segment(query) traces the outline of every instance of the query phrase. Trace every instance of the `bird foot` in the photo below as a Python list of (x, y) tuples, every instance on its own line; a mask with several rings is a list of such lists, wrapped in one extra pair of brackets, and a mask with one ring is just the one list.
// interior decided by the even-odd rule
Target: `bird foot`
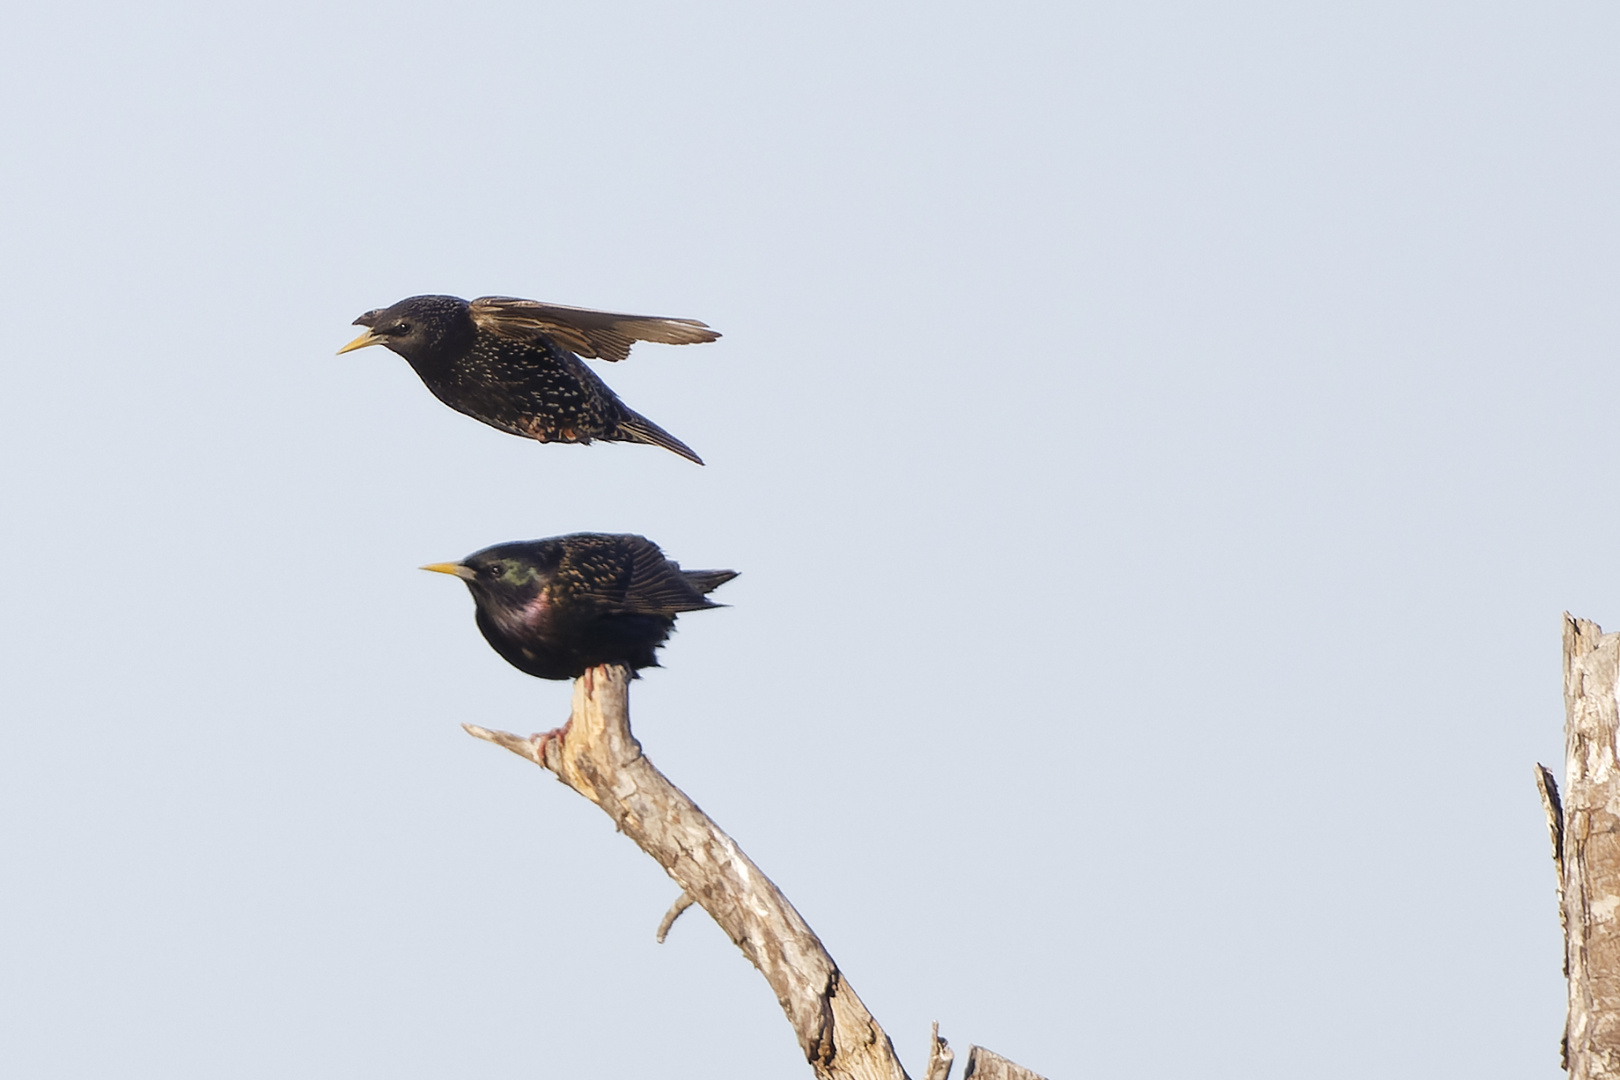
[(565, 740), (572, 723), (572, 715), (562, 726), (547, 732), (532, 735), (531, 739), (535, 744), (535, 758), (544, 765), (547, 746), (554, 739), (560, 743)]

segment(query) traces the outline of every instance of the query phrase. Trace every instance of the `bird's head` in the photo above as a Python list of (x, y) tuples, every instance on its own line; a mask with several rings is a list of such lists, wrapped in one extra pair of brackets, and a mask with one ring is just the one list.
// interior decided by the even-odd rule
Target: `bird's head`
[(366, 312), (354, 321), (354, 325), (365, 326), (366, 331), (339, 350), (340, 354), (380, 343), (412, 362), (424, 360), (473, 336), (476, 331), (467, 302), (454, 296), (425, 295), (407, 298), (389, 307)]
[(456, 563), (428, 564), (421, 569), (458, 576), (466, 583), (479, 609), (504, 629), (512, 633), (531, 626), (543, 614), (546, 604), (543, 589), (551, 575), (526, 543), (501, 544), (480, 551)]

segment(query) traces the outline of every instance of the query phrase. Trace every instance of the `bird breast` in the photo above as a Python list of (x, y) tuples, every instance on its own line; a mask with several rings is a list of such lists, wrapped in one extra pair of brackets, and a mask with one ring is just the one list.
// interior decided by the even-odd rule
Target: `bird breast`
[(534, 596), (519, 604), (495, 604), (488, 607), (488, 615), (500, 630), (511, 636), (521, 638), (542, 634), (549, 623), (550, 603), (546, 590), (542, 589), (536, 592)]

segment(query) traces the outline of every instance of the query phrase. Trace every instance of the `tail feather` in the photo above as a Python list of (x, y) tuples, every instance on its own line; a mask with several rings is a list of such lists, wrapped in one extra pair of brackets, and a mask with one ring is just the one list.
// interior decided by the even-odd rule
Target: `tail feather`
[(691, 448), (669, 433), (643, 416), (626, 409), (627, 416), (619, 422), (616, 434), (623, 436), (626, 440), (658, 446), (671, 451), (699, 465), (704, 465), (703, 461)]

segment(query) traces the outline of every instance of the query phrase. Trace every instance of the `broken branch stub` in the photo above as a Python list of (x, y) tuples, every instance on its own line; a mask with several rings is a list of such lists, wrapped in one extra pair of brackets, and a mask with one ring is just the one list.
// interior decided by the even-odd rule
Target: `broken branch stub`
[(970, 1048), (966, 1065), (962, 1074), (962, 1080), (1046, 1080), (1040, 1075), (982, 1047), (973, 1044)]

